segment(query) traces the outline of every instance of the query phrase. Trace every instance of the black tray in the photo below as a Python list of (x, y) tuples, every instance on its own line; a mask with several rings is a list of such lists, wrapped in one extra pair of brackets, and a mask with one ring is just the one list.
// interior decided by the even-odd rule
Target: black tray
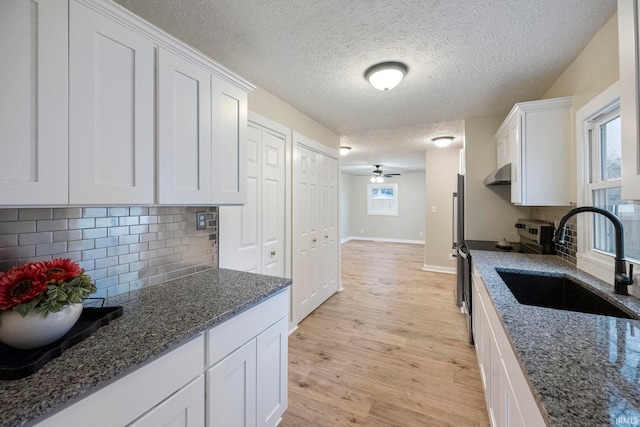
[(22, 350), (11, 347), (0, 342), (0, 380), (14, 380), (26, 377), (35, 373), (51, 360), (59, 356), (67, 349), (89, 337), (94, 332), (111, 321), (123, 315), (123, 306), (115, 307), (84, 307), (80, 317), (76, 324), (61, 338), (55, 342), (48, 345), (28, 350)]

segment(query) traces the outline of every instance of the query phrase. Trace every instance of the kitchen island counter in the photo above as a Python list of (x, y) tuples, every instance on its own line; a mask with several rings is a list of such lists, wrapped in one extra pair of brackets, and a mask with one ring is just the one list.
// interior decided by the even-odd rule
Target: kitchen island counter
[(640, 425), (640, 321), (531, 306), (519, 304), (496, 271), (496, 268), (563, 274), (592, 286), (600, 294), (631, 312), (640, 313), (640, 302), (636, 297), (615, 295), (611, 286), (553, 256), (479, 251), (473, 251), (474, 272), (481, 275), (514, 351), (544, 418), (548, 425), (566, 427)]
[(124, 306), (124, 315), (98, 330), (88, 338), (72, 347), (34, 374), (26, 378), (12, 381), (0, 381), (0, 426), (15, 426), (28, 425), (74, 402), (142, 366), (195, 337), (200, 333), (237, 315), (276, 294), (290, 285), (291, 281), (287, 279), (223, 269), (212, 269), (108, 299), (106, 306)]

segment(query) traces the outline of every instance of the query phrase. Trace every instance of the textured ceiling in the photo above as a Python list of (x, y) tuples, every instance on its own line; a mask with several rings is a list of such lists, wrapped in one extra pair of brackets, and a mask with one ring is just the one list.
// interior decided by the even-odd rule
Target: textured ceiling
[[(462, 121), (466, 118), (507, 113), (514, 103), (540, 98), (616, 10), (616, 0), (276, 0), (115, 0), (125, 7), (228, 67), (253, 83), (277, 96), (340, 135), (343, 143), (353, 147), (352, 153), (342, 159), (343, 170), (360, 173), (376, 162), (390, 166), (384, 171), (425, 169), (425, 150), (432, 147), (431, 138), (445, 134), (454, 136), (457, 145), (462, 143)], [(409, 67), (408, 75), (398, 87), (388, 92), (374, 90), (362, 76), (372, 64), (385, 61), (402, 61)]]

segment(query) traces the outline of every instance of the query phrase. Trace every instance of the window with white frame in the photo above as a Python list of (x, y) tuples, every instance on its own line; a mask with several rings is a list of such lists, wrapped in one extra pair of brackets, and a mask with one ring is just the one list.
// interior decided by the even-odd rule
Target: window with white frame
[[(585, 204), (603, 208), (613, 213), (622, 220), (625, 230), (625, 254), (628, 259), (640, 260), (640, 205), (626, 202), (621, 199), (621, 179), (622, 175), (621, 156), (621, 124), (619, 100), (608, 106), (586, 122), (586, 142), (588, 146), (586, 159), (588, 164), (586, 170), (588, 182), (584, 193), (586, 197)], [(588, 250), (615, 255), (615, 233), (614, 228), (610, 220), (603, 216), (593, 214), (592, 223), (585, 227), (588, 237)]]

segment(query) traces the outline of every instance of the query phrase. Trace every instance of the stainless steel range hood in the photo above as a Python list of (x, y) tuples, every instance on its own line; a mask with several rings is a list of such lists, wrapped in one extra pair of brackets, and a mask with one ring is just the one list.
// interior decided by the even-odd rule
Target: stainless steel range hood
[(484, 180), (484, 184), (488, 186), (491, 185), (507, 185), (511, 184), (511, 164), (509, 163), (500, 168), (496, 171), (488, 175)]

